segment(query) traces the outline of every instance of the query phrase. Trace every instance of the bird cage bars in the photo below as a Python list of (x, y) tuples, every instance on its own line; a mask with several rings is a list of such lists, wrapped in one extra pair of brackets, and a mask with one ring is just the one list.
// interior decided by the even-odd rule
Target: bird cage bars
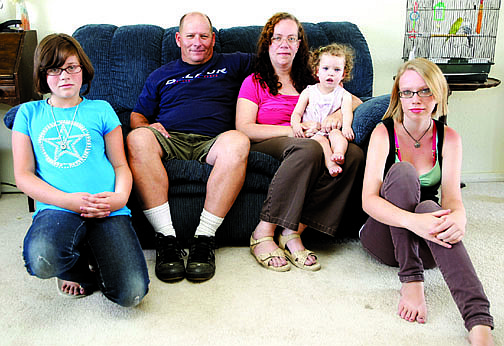
[(470, 80), (485, 81), (494, 59), (500, 6), (501, 0), (407, 0), (403, 53), (403, 59), (407, 60), (416, 57), (424, 57), (439, 65), (448, 80)]

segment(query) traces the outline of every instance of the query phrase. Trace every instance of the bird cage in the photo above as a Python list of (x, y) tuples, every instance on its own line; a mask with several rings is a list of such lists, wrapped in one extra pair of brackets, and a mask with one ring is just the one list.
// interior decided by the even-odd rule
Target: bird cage
[(404, 61), (417, 57), (427, 58), (438, 65), (449, 82), (486, 82), (490, 68), (494, 64), (494, 60), (500, 5), (501, 0), (407, 0), (403, 55)]

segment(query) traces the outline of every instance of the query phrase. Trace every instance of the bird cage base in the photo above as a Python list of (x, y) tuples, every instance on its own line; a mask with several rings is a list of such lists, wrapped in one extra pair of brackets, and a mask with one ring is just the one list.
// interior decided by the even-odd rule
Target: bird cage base
[(448, 83), (469, 82), (485, 82), (488, 77), (492, 63), (470, 63), (467, 59), (451, 58), (447, 63), (443, 63), (437, 62), (436, 63), (440, 68), (446, 78)]

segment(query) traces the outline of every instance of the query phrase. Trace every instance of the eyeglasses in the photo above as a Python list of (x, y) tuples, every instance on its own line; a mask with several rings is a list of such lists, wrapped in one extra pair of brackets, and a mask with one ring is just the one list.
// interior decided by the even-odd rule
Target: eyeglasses
[(399, 93), (398, 93), (400, 98), (411, 98), (416, 94), (420, 97), (429, 97), (433, 95), (432, 91), (428, 88), (423, 89), (418, 91), (413, 91), (409, 90), (399, 91)]
[(293, 46), (297, 44), (300, 40), (295, 36), (289, 36), (285, 37), (279, 36), (272, 36), (271, 39), (272, 44), (279, 45), (285, 40), (289, 45)]
[(71, 65), (65, 68), (52, 68), (46, 69), (46, 71), (47, 75), (52, 76), (57, 76), (61, 75), (63, 71), (65, 71), (69, 74), (76, 74), (82, 71), (82, 69), (81, 65)]

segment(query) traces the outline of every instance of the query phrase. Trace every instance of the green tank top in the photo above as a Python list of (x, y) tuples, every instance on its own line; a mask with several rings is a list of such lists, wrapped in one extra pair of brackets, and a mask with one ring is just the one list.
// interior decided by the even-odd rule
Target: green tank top
[[(423, 187), (427, 187), (434, 186), (440, 182), (441, 178), (441, 169), (439, 163), (437, 149), (435, 152), (436, 159), (435, 157), (435, 163), (433, 167), (430, 171), (419, 176), (420, 184)], [(400, 162), (400, 160), (398, 156), (398, 153), (399, 147), (396, 147), (395, 163), (396, 162)], [(435, 144), (433, 145), (437, 146), (437, 135), (436, 133)]]

